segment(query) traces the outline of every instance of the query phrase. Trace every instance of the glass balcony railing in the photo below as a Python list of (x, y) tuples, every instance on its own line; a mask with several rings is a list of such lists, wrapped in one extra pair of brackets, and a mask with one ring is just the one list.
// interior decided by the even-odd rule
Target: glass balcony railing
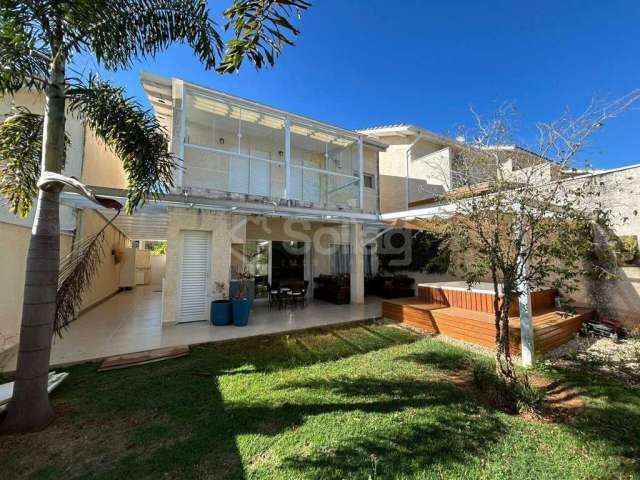
[(359, 190), (358, 177), (352, 176), (306, 166), (295, 165), (291, 165), (291, 190), (290, 198), (307, 202), (312, 202), (322, 204), (348, 206), (354, 208), (358, 207)]
[(189, 144), (185, 144), (185, 170), (183, 174), (183, 185), (197, 188), (278, 198), (284, 198), (284, 163), (266, 158)]
[[(247, 154), (238, 153), (192, 144), (185, 144), (185, 169), (183, 175), (183, 185), (200, 189), (256, 195), (279, 199), (285, 197), (285, 166), (284, 162)], [(291, 190), (288, 198), (300, 201), (358, 208), (359, 190), (358, 177), (307, 166), (291, 164)]]

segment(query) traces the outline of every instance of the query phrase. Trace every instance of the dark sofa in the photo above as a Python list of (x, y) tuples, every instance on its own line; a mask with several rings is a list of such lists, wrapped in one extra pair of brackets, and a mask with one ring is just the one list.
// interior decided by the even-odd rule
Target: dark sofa
[(387, 299), (410, 297), (415, 296), (414, 279), (405, 275), (386, 276), (382, 275), (378, 275), (369, 277), (365, 280), (365, 295), (375, 295)]
[(314, 292), (313, 290), (314, 299), (325, 301), (340, 305), (350, 303), (350, 278), (348, 274), (346, 275), (321, 275), (314, 278)]

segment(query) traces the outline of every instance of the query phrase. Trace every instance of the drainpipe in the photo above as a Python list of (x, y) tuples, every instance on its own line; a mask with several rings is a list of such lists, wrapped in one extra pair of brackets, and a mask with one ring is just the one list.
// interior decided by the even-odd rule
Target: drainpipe
[(417, 143), (421, 140), (419, 132), (418, 134), (417, 132), (415, 140), (411, 143), (406, 152), (406, 175), (405, 182), (406, 190), (405, 194), (406, 200), (406, 209), (409, 210), (410, 191), (409, 193), (410, 182), (409, 167), (412, 155), (412, 150)]

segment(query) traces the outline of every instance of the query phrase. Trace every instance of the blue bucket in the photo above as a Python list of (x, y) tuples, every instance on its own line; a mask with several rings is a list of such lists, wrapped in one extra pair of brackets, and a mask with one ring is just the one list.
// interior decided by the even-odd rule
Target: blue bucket
[(234, 325), (238, 327), (242, 327), (247, 326), (249, 318), (251, 307), (251, 299), (233, 299), (232, 302), (233, 317), (233, 321)]
[(211, 322), (213, 325), (220, 326), (228, 325), (231, 323), (232, 315), (232, 305), (230, 301), (226, 300), (221, 300), (217, 301), (213, 301), (211, 304)]

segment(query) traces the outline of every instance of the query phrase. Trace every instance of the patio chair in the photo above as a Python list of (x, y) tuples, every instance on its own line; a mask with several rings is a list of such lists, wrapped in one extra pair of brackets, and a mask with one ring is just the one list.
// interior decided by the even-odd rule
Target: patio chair
[(270, 309), (274, 306), (280, 307), (280, 291), (279, 289), (275, 289), (269, 284), (267, 284), (268, 294), (268, 304)]
[(292, 304), (291, 288), (282, 288), (279, 290), (278, 297), (278, 305), (279, 309), (285, 308), (285, 309), (290, 305)]
[(309, 281), (304, 281), (303, 288), (299, 290), (293, 291), (291, 295), (292, 297), (293, 303), (296, 307), (300, 307), (304, 308), (306, 305), (306, 298), (308, 289)]

